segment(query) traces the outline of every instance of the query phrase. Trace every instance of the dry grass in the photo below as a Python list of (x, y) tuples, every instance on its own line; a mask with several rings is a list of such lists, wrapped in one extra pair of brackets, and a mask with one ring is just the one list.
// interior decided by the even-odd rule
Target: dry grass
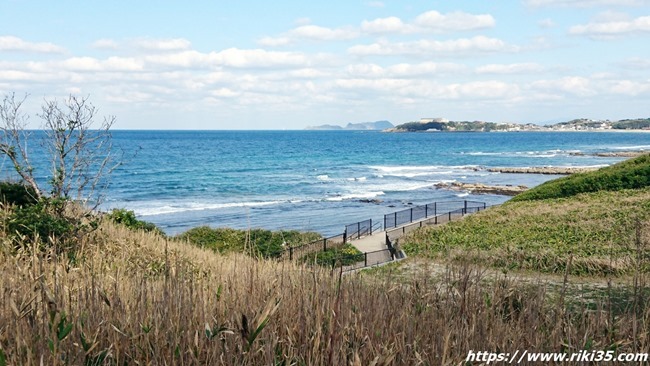
[[(549, 299), (542, 286), (522, 287), (503, 279), (485, 284), (480, 273), (468, 266), (447, 271), (442, 281), (421, 273), (405, 283), (393, 282), (390, 275), (371, 279), (363, 275), (342, 276), (325, 270), (298, 266), (291, 262), (258, 261), (242, 255), (220, 256), (212, 252), (144, 233), (136, 233), (105, 223), (74, 257), (11, 252), (4, 238), (0, 255), (0, 347), (8, 365), (53, 364), (144, 364), (331, 365), (441, 365), (462, 363), (469, 350), (502, 351), (524, 350), (549, 351), (616, 348), (623, 353), (649, 349), (650, 313), (641, 300), (615, 314), (606, 298), (596, 309), (581, 305), (567, 306), (562, 298)], [(641, 298), (643, 283), (640, 277), (634, 296)]]

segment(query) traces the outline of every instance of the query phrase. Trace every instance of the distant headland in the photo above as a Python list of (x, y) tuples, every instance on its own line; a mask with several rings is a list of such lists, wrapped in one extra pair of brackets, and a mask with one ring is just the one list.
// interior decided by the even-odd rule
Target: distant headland
[(327, 124), (318, 126), (312, 126), (305, 128), (308, 130), (367, 130), (380, 131), (390, 129), (395, 127), (391, 122), (384, 120), (380, 121), (370, 122), (348, 123), (344, 128), (343, 126)]
[(392, 128), (385, 129), (385, 132), (497, 132), (501, 131), (506, 132), (535, 131), (650, 131), (650, 118), (640, 119), (627, 119), (615, 121), (605, 120), (579, 119), (544, 126), (535, 124), (503, 123), (480, 121), (452, 121), (442, 118), (421, 118), (420, 121), (410, 122), (398, 125)]

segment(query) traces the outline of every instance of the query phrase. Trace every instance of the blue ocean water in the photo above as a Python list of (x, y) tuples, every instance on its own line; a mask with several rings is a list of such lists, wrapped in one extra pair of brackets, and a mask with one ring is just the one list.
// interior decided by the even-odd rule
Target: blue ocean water
[[(475, 195), (433, 188), (434, 183), (455, 181), (534, 186), (557, 176), (490, 173), (481, 168), (500, 166), (601, 166), (617, 162), (623, 159), (570, 155), (576, 152), (584, 153), (633, 149), (650, 149), (650, 133), (542, 133), (423, 133), (403, 134), (351, 131), (118, 131), (114, 133), (115, 143), (129, 152), (139, 147), (138, 155), (114, 173), (105, 206), (133, 209), (141, 218), (155, 223), (168, 233), (174, 234), (199, 225), (221, 227), (313, 230), (328, 234), (341, 233), (343, 225), (368, 218), (379, 219), (385, 214), (416, 204), (455, 199), (479, 200), (491, 204), (504, 202), (508, 197), (493, 195)], [(379, 204), (362, 201), (381, 200)]]
[[(435, 183), (453, 181), (534, 186), (557, 176), (489, 173), (483, 168), (501, 166), (523, 167), (532, 166), (604, 166), (623, 159), (571, 155), (571, 153), (650, 149), (650, 133), (555, 132), (480, 133), (388, 133), (357, 131), (113, 131), (114, 145), (127, 152), (127, 162), (112, 174), (103, 208), (124, 208), (135, 211), (140, 218), (158, 224), (166, 233), (175, 234), (199, 225), (221, 227), (313, 230), (326, 234), (339, 234), (344, 225), (369, 218), (380, 220), (384, 214), (418, 204), (447, 200), (476, 200), (494, 204), (504, 202), (508, 197), (493, 195), (476, 195), (434, 188)], [(380, 203), (363, 202), (377, 199)]]

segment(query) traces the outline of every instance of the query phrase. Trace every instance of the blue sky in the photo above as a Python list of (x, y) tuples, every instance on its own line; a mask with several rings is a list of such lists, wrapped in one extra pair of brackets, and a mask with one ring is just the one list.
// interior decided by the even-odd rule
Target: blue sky
[[(300, 129), (312, 125), (382, 120), (401, 123), (431, 116), (452, 119), (544, 123), (581, 117), (612, 119), (650, 117), (650, 0), (348, 1), (307, 2), (303, 1), (56, 1), (0, 0), (0, 93), (30, 94), (25, 111), (36, 113), (43, 98), (62, 98), (71, 94), (88, 96), (103, 114), (116, 115), (119, 129)], [(33, 127), (38, 127), (38, 118), (32, 118)]]

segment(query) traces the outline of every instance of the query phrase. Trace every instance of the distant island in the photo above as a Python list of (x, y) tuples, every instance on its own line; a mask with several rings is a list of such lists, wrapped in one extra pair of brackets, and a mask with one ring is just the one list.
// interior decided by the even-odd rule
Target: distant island
[(378, 131), (394, 128), (394, 125), (388, 121), (385, 120), (381, 121), (370, 122), (352, 123), (348, 123), (344, 128), (343, 126), (327, 124), (318, 126), (312, 126), (305, 128), (308, 130), (380, 130)]
[(627, 119), (615, 121), (605, 120), (579, 119), (544, 126), (532, 124), (507, 123), (503, 123), (479, 121), (450, 121), (443, 118), (423, 118), (419, 121), (409, 122), (385, 130), (385, 132), (484, 132), (503, 131), (507, 132), (530, 131), (588, 131), (645, 130), (650, 131), (650, 118), (640, 119)]

